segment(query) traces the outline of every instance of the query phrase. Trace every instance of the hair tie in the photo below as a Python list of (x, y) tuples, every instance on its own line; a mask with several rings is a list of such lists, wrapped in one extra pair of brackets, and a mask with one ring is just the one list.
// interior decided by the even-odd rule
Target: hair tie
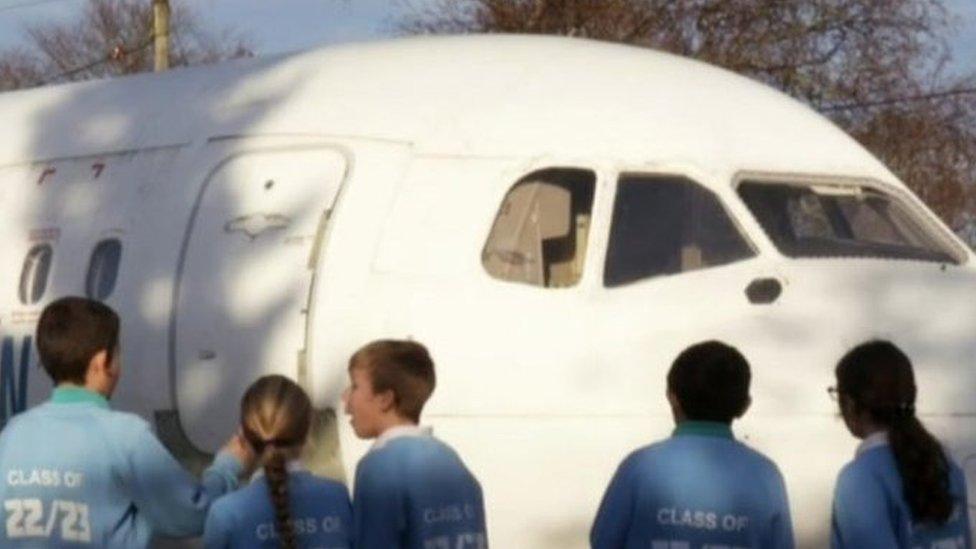
[(270, 448), (275, 449), (287, 448), (301, 444), (304, 440), (295, 440), (280, 438), (275, 438), (265, 439), (261, 437), (255, 432), (247, 427), (243, 427), (242, 431), (245, 439), (251, 446), (257, 455), (262, 455), (266, 449)]
[(287, 448), (301, 444), (301, 441), (291, 440), (292, 439), (272, 438), (274, 439), (269, 439), (263, 442), (267, 445), (278, 448)]

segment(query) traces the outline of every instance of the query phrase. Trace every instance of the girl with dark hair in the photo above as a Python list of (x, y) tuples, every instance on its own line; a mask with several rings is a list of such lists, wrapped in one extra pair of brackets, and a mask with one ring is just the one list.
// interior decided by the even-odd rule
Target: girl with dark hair
[(241, 401), (241, 430), (244, 439), (257, 456), (262, 468), (248, 487), (215, 502), (208, 515), (203, 540), (207, 549), (228, 548), (278, 548), (323, 547), (347, 549), (351, 546), (351, 504), (347, 489), (340, 483), (314, 476), (303, 469), (298, 459), (308, 435), (312, 416), (311, 403), (305, 391), (293, 381), (280, 375), (269, 375), (259, 379), (249, 387)]
[(835, 488), (831, 540), (834, 549), (911, 548), (969, 549), (973, 545), (967, 516), (966, 485), (962, 470), (950, 460), (938, 441), (926, 430), (915, 414), (916, 388), (911, 363), (905, 354), (889, 341), (871, 341), (854, 348), (843, 357), (836, 369), (837, 386), (835, 390), (846, 426), (855, 437), (862, 439), (854, 460), (841, 471)]

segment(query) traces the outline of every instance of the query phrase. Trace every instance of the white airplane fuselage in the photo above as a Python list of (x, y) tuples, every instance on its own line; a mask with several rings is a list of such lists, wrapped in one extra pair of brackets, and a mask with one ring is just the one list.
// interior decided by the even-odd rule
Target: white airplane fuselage
[[(752, 364), (752, 407), (733, 427), (738, 437), (775, 460), (785, 477), (799, 546), (826, 546), (833, 480), (856, 446), (826, 392), (839, 356), (858, 342), (882, 336), (901, 346), (915, 362), (921, 417), (968, 473), (971, 501), (976, 501), (976, 265), (973, 254), (886, 168), (830, 122), (773, 90), (709, 65), (646, 50), (578, 40), (522, 37), (413, 38), (0, 95), (0, 243), (0, 335), (3, 341), (2, 418), (45, 399), (51, 388), (29, 343), (41, 308), (60, 295), (89, 293), (122, 314), (123, 378), (112, 405), (154, 420), (165, 443), (189, 465), (220, 446), (236, 426), (240, 394), (259, 375), (282, 372), (307, 388), (324, 419), (310, 459), (318, 470), (348, 480), (369, 443), (357, 440), (341, 410), (348, 357), (361, 345), (377, 338), (414, 338), (428, 346), (437, 365), (438, 386), (423, 415), (435, 434), (456, 448), (485, 489), (490, 543), (499, 548), (582, 548), (604, 489), (619, 462), (633, 449), (668, 435), (674, 426), (665, 396), (665, 377), (673, 357), (693, 343), (718, 338), (738, 347)], [(785, 251), (744, 196), (750, 184), (763, 196), (767, 189), (804, 189), (801, 209), (837, 200), (851, 206), (890, 196), (932, 254), (906, 258), (880, 244), (865, 254), (833, 254), (830, 247)], [(728, 224), (708, 237), (684, 236), (674, 264), (612, 284), (614, 265), (635, 255), (614, 239), (624, 181), (696, 190)], [(543, 232), (560, 235), (575, 252), (570, 261), (548, 261)], [(513, 186), (546, 178), (519, 218)], [(568, 205), (566, 191), (578, 188), (571, 220), (538, 221)], [(707, 246), (726, 249), (733, 234), (738, 253), (714, 259)], [(516, 237), (498, 244), (510, 214)], [(772, 293), (755, 298), (750, 291), (764, 287)]]

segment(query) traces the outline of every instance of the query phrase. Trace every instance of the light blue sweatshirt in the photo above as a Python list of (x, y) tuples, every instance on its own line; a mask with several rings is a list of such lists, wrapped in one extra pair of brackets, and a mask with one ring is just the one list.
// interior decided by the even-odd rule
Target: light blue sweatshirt
[(13, 418), (0, 435), (0, 499), (3, 515), (0, 546), (6, 548), (71, 547), (141, 548), (148, 545), (154, 533), (174, 537), (197, 536), (202, 532), (208, 506), (216, 498), (237, 487), (242, 465), (230, 454), (220, 454), (203, 475), (202, 483), (195, 481), (159, 442), (146, 422), (134, 415), (111, 410), (105, 397), (84, 389), (64, 386), (55, 389), (50, 401)]
[(973, 545), (967, 512), (966, 482), (962, 470), (950, 460), (949, 490), (956, 503), (954, 512), (945, 525), (915, 523), (904, 493), (901, 479), (893, 453), (883, 432), (866, 439), (859, 448), (856, 458), (844, 467), (838, 478), (834, 497), (831, 536), (831, 546), (835, 549), (971, 549)]
[[(289, 473), (288, 488), (291, 521), (300, 547), (310, 547), (326, 549), (349, 549), (352, 545), (352, 511), (349, 495), (345, 486), (335, 481), (317, 477), (308, 472), (293, 467)], [(207, 517), (204, 536), (204, 541), (206, 549), (240, 549), (253, 548), (276, 549), (280, 546), (275, 521), (275, 510), (270, 498), (267, 480), (263, 475), (254, 480), (249, 486), (221, 498), (212, 505)]]
[(784, 483), (776, 465), (761, 454), (736, 441), (728, 425), (720, 423), (687, 421), (679, 424), (672, 437), (634, 452), (620, 465), (605, 494), (591, 531), (591, 544), (594, 549), (705, 549), (718, 548), (729, 549), (752, 548), (789, 549), (794, 546), (791, 520)]
[(415, 427), (398, 427), (395, 432), (384, 433), (372, 450), (358, 463), (354, 491), (354, 536), (357, 549), (485, 549), (487, 545), (484, 504), (480, 485), (458, 456), (450, 447)]

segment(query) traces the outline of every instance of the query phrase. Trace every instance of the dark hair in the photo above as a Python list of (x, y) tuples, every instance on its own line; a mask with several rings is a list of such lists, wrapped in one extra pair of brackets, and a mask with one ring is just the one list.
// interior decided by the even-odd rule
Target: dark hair
[(349, 370), (356, 368), (365, 368), (369, 373), (374, 392), (393, 391), (396, 409), (399, 415), (417, 423), (423, 408), (435, 388), (436, 380), (433, 362), (426, 348), (418, 342), (403, 340), (379, 340), (370, 343), (358, 350), (350, 359)]
[(903, 491), (916, 521), (944, 523), (949, 519), (953, 509), (953, 503), (949, 488), (949, 464), (941, 445), (924, 427), (915, 415), (916, 387), (910, 359), (897, 347), (888, 341), (875, 340), (864, 343), (851, 350), (841, 359), (836, 368), (838, 394), (852, 400), (856, 412), (866, 412), (874, 423), (887, 429), (889, 442), (902, 480)]
[(110, 363), (118, 345), (120, 323), (118, 315), (111, 308), (100, 302), (85, 298), (72, 296), (61, 298), (47, 305), (42, 312), (36, 330), (37, 347), (42, 365), (55, 384), (66, 382), (84, 384), (90, 360), (99, 352), (105, 351)]
[(269, 375), (258, 379), (247, 390), (241, 400), (241, 425), (244, 436), (260, 458), (268, 484), (270, 497), (275, 511), (275, 525), (282, 548), (293, 549), (297, 547), (297, 537), (292, 521), (288, 489), (288, 475), (286, 464), (288, 454), (293, 453), (304, 445), (310, 428), (312, 411), (310, 399), (302, 388), (290, 379), (280, 375)]
[(673, 363), (667, 377), (668, 390), (676, 397), (687, 419), (729, 423), (744, 413), (749, 401), (749, 388), (751, 377), (749, 364), (740, 352), (733, 347), (717, 341), (708, 341), (691, 346), (680, 354)]

